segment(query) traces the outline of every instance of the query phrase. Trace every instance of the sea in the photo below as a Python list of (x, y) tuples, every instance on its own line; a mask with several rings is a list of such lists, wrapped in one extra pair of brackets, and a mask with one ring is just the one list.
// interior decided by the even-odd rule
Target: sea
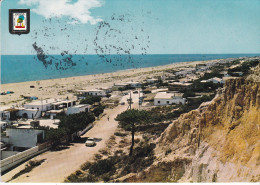
[(1, 84), (43, 80), (77, 76), (89, 75), (106, 73), (120, 71), (120, 70), (140, 68), (149, 67), (153, 67), (170, 64), (182, 62), (203, 61), (217, 59), (219, 59), (260, 56), (260, 54), (150, 54), (148, 55), (133, 55), (129, 56), (127, 55), (123, 56), (112, 55), (108, 56), (90, 55), (70, 55), (69, 60), (59, 55), (52, 55), (46, 57), (53, 60), (54, 62), (47, 64), (42, 62), (42, 58), (35, 55), (1, 55)]

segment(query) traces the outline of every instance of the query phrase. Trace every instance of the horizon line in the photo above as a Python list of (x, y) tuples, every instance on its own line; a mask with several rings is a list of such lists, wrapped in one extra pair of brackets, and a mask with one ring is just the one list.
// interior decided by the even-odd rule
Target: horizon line
[[(213, 55), (230, 54), (249, 54), (251, 55), (256, 54), (260, 55), (260, 53), (180, 53), (176, 54), (170, 53), (154, 53), (150, 54), (129, 54), (132, 55), (144, 55), (142, 56), (149, 55)], [(7, 56), (14, 55), (18, 56), (21, 55), (19, 56), (26, 55), (38, 55), (36, 54), (0, 54), (2, 56)], [(69, 55), (97, 55), (98, 57), (98, 54), (66, 54)], [(104, 55), (130, 55), (128, 54), (101, 54)], [(47, 54), (50, 55), (60, 55), (60, 53), (58, 54)]]

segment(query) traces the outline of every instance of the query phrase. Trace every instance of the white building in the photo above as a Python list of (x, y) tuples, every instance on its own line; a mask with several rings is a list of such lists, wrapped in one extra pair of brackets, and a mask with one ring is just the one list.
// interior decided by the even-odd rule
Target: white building
[(18, 116), (23, 117), (30, 119), (40, 118), (42, 116), (42, 112), (47, 112), (51, 110), (58, 110), (70, 107), (76, 104), (76, 102), (71, 100), (49, 99), (45, 99), (47, 100), (32, 101), (34, 102), (28, 103), (23, 105), (23, 108), (17, 108), (19, 109)]
[(7, 128), (6, 131), (6, 136), (1, 138), (5, 143), (13, 145), (13, 147), (30, 148), (37, 146), (37, 143), (42, 142), (44, 139), (44, 131), (42, 130), (31, 129), (25, 128)]
[(85, 104), (81, 104), (71, 107), (69, 107), (66, 112), (67, 115), (78, 113), (83, 112), (89, 112), (90, 106), (91, 105)]
[(158, 92), (154, 98), (154, 105), (156, 106), (165, 105), (178, 104), (182, 103), (180, 104), (185, 104), (185, 100), (187, 99), (183, 98), (181, 97), (183, 96), (179, 96), (179, 92), (178, 94), (172, 93), (163, 92), (159, 92), (159, 94)]
[(117, 91), (121, 89), (124, 90), (128, 89), (128, 86), (130, 86), (126, 83), (117, 83), (119, 84), (114, 84), (112, 88), (113, 91)]
[(141, 83), (139, 82), (126, 82), (126, 85), (127, 83), (130, 87), (135, 88), (141, 88)]
[(158, 82), (158, 79), (152, 78), (150, 79), (145, 80), (148, 82), (146, 83), (154, 83)]
[(220, 78), (215, 77), (207, 80), (202, 80), (201, 83), (213, 82), (214, 84), (221, 83), (223, 84), (224, 82), (225, 81)]
[(93, 90), (77, 90), (77, 91), (80, 95), (87, 96), (89, 95), (94, 96), (106, 96), (106, 94), (107, 94), (105, 90), (95, 89), (91, 89)]
[(105, 91), (106, 95), (107, 94), (112, 92), (112, 87), (103, 87), (99, 89)]
[(42, 112), (41, 110), (37, 108), (37, 109), (22, 108), (18, 108), (19, 112), (18, 110), (17, 114), (19, 117), (23, 117), (29, 119), (33, 119), (42, 117), (41, 116), (41, 112)]
[(186, 76), (188, 74), (192, 74), (196, 72), (196, 69), (194, 68), (190, 68), (180, 71), (176, 72), (175, 75), (180, 76)]
[(52, 110), (58, 110), (74, 106), (76, 103), (76, 101), (70, 100), (64, 99), (66, 100), (57, 100), (57, 101), (52, 103)]
[(33, 102), (25, 104), (22, 106), (26, 109), (37, 109), (41, 111), (45, 111), (53, 109), (52, 108), (52, 103), (57, 102), (57, 100), (55, 99), (47, 99), (45, 100), (33, 101)]

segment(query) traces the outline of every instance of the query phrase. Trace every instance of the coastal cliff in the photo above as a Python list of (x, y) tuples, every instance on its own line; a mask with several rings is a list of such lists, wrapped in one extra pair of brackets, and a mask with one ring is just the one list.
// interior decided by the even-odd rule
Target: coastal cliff
[(260, 181), (260, 82), (253, 75), (249, 78), (242, 78), (230, 79), (226, 82), (225, 86), (216, 96), (211, 102), (204, 103), (197, 109), (182, 115), (167, 128), (157, 141), (157, 145), (155, 149), (156, 160), (151, 166), (141, 173), (135, 174), (130, 174), (122, 180), (128, 182), (242, 182), (250, 182)]

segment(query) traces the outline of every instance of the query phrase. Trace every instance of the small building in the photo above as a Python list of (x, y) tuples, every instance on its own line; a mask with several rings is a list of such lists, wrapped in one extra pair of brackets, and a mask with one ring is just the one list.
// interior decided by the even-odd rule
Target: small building
[(107, 94), (112, 92), (112, 87), (103, 87), (99, 89), (105, 91), (106, 95)]
[(146, 79), (147, 83), (151, 83), (150, 84), (158, 82), (158, 79), (152, 78), (148, 79)]
[(169, 91), (179, 91), (191, 89), (192, 85), (192, 83), (178, 82), (174, 82), (172, 83), (168, 83), (168, 87)]
[(81, 104), (71, 107), (69, 107), (66, 112), (67, 115), (78, 113), (83, 112), (89, 112), (90, 108), (90, 105), (86, 104)]
[(40, 111), (44, 111), (51, 110), (52, 108), (52, 103), (57, 102), (57, 100), (55, 99), (47, 99), (45, 100), (33, 101), (33, 102), (25, 104), (22, 106), (26, 109), (38, 109)]
[(88, 96), (100, 96), (102, 97), (107, 95), (105, 94), (107, 94), (105, 90), (95, 89), (91, 89), (93, 90), (79, 90), (75, 91), (79, 94), (77, 95)]
[(39, 118), (41, 117), (41, 113), (40, 109), (36, 108), (38, 109), (21, 108), (16, 108), (19, 110), (17, 114), (17, 116), (22, 117), (28, 119), (34, 119)]
[(189, 68), (187, 69), (186, 69), (179, 71), (174, 74), (177, 76), (185, 76), (189, 74), (192, 74), (196, 72), (196, 69), (194, 68)]
[(126, 83), (121, 83), (117, 84), (114, 84), (112, 88), (112, 91), (126, 90), (128, 89), (129, 85)]
[(157, 106), (163, 105), (180, 104), (185, 104), (186, 99), (181, 96), (179, 96), (179, 94), (163, 92), (159, 92), (159, 94), (158, 92), (154, 98), (154, 105)]
[(126, 85), (127, 83), (130, 87), (135, 88), (141, 88), (142, 86), (143, 85), (139, 82), (126, 82)]
[(57, 101), (52, 103), (52, 105), (51, 109), (54, 110), (58, 110), (70, 107), (75, 105), (76, 103), (76, 101), (70, 100), (57, 100)]
[(201, 83), (204, 83), (213, 82), (214, 84), (221, 83), (223, 84), (224, 82), (225, 81), (220, 78), (214, 77), (215, 78), (211, 78), (207, 80), (202, 80)]
[(45, 135), (43, 130), (40, 130), (28, 128), (25, 126), (17, 128), (6, 128), (6, 136), (3, 137), (2, 135), (1, 140), (8, 144), (13, 145), (11, 146), (15, 149), (12, 150), (26, 149), (31, 148), (35, 146), (37, 146), (37, 144), (43, 142)]

